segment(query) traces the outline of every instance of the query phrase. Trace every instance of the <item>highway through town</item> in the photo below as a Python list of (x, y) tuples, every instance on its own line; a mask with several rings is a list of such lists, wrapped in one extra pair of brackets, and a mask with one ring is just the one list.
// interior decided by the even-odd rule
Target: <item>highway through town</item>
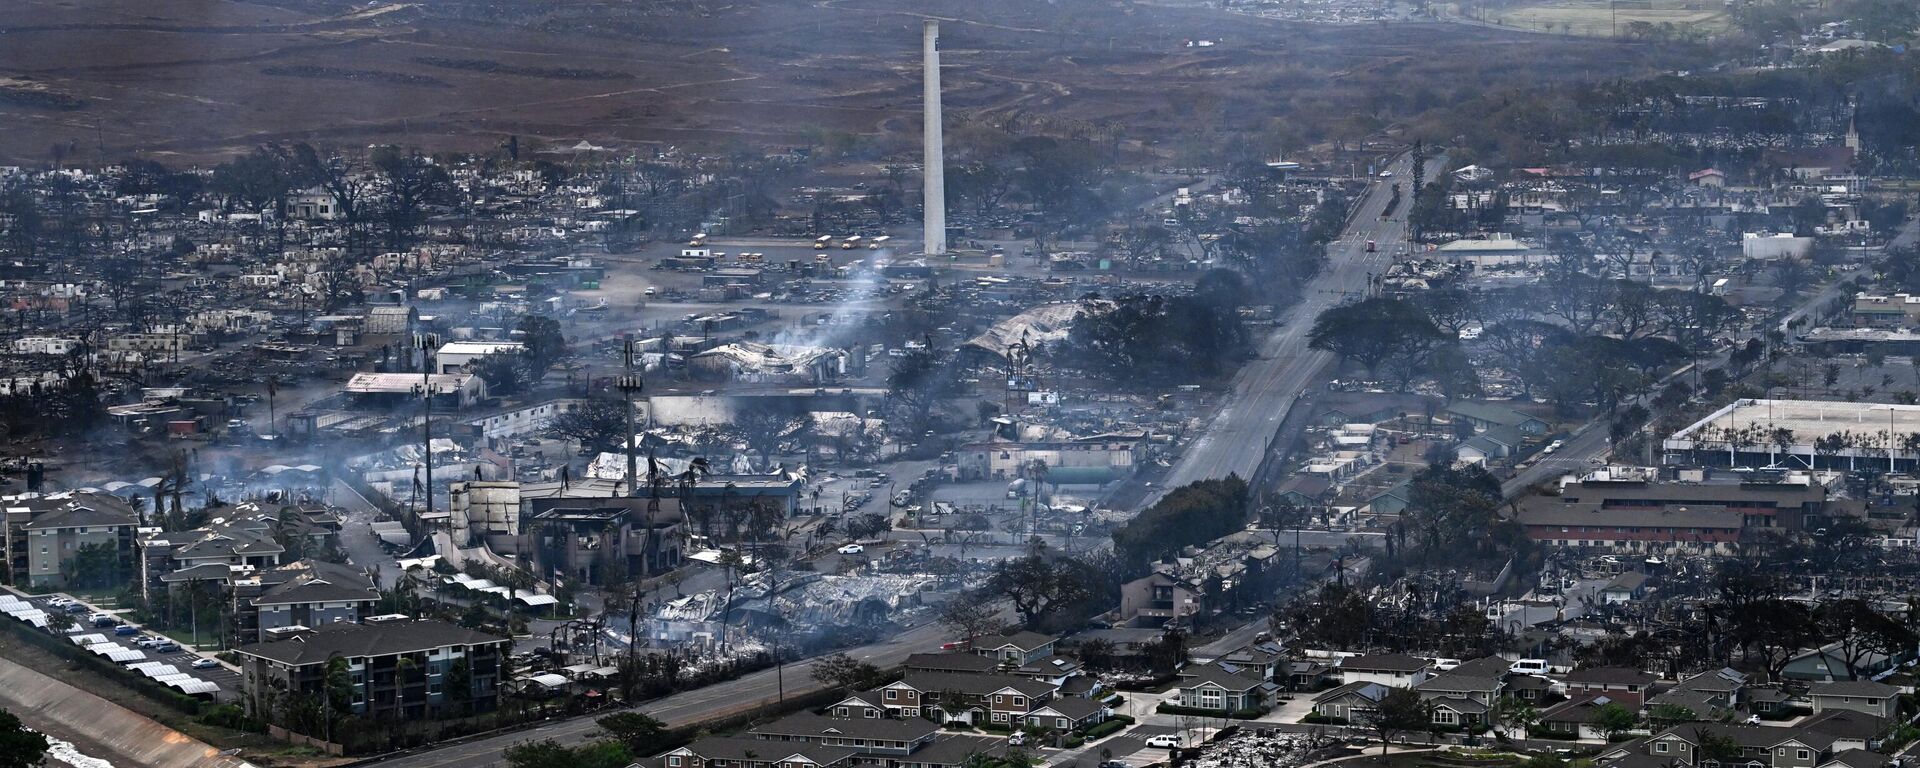
[[(1233, 379), (1232, 391), (1204, 433), (1187, 447), (1162, 484), (1162, 492), (1201, 480), (1223, 478), (1231, 474), (1251, 478), (1294, 401), (1315, 384), (1335, 359), (1331, 352), (1308, 349), (1308, 334), (1315, 318), (1326, 309), (1365, 294), (1369, 276), (1383, 273), (1406, 240), (1406, 212), (1411, 206), (1410, 195), (1384, 218), (1394, 184), (1406, 185), (1411, 171), (1411, 157), (1403, 155), (1388, 166), (1391, 177), (1376, 178), (1339, 240), (1328, 244), (1328, 266), (1307, 287), (1300, 301), (1284, 314), (1284, 323), (1263, 341), (1257, 359), (1244, 366)], [(1428, 168), (1440, 167), (1444, 158), (1428, 159)], [(1378, 243), (1377, 253), (1366, 252), (1369, 240)]]

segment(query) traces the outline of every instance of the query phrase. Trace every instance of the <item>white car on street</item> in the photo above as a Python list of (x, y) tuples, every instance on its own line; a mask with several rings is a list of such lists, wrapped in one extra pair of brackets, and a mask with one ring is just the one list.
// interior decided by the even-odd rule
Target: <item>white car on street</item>
[(1183, 747), (1183, 740), (1181, 736), (1177, 734), (1161, 734), (1148, 737), (1144, 742), (1147, 747), (1170, 749)]
[(837, 549), (839, 553), (845, 555), (862, 554), (865, 548), (859, 544), (848, 544)]

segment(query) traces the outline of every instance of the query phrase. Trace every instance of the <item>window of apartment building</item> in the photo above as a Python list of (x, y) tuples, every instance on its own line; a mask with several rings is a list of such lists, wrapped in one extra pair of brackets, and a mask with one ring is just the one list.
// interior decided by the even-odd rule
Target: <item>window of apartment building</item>
[(1804, 749), (1798, 749), (1796, 756), (1798, 760), (1807, 760), (1811, 759), (1811, 754), (1810, 750)]
[(1666, 742), (1656, 742), (1654, 745), (1654, 751), (1657, 753), (1667, 753), (1669, 750), (1669, 744)]
[(885, 700), (891, 701), (897, 699), (898, 690), (894, 689), (889, 689), (885, 691)]
[(1456, 714), (1450, 710), (1438, 710), (1435, 714), (1435, 719), (1438, 723), (1451, 725), (1456, 723)]
[(1004, 695), (995, 694), (993, 698), (994, 704), (998, 705), (1004, 703)]
[(677, 767), (682, 765), (682, 758), (679, 756), (669, 756), (667, 759), (667, 765)]
[(1012, 705), (1016, 707), (1022, 707), (1026, 706), (1026, 698), (1019, 696), (1014, 696), (1012, 699)]

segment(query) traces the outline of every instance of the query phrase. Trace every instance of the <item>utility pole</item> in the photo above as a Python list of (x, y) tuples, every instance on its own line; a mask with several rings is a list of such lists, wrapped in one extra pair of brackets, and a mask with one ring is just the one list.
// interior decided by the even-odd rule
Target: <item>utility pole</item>
[(434, 394), (431, 378), (433, 353), (437, 348), (437, 337), (433, 334), (421, 334), (416, 337), (416, 347), (421, 351), (422, 373), (422, 381), (420, 391), (423, 407), (423, 433), (424, 501), (423, 514), (430, 514), (433, 510), (432, 448), (431, 441), (431, 400)]

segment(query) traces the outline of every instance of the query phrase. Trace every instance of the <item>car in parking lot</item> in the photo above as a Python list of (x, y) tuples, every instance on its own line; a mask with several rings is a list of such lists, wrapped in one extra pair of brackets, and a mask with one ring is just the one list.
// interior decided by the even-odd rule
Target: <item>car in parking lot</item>
[(126, 625), (115, 626), (114, 633), (117, 636), (133, 636), (138, 635), (140, 631), (138, 628)]
[(208, 658), (200, 658), (189, 665), (194, 669), (214, 669), (221, 666), (216, 660)]
[(862, 554), (865, 548), (859, 544), (848, 544), (839, 548), (838, 552), (843, 555)]
[(1171, 749), (1175, 748), (1179, 748), (1183, 746), (1183, 738), (1178, 734), (1160, 734), (1148, 737), (1144, 742), (1147, 747)]

